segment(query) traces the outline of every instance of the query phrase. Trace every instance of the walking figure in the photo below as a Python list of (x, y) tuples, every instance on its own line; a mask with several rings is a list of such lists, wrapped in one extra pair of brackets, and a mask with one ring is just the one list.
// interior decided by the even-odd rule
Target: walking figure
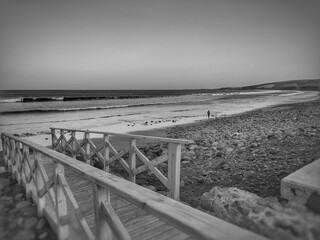
[(210, 111), (208, 109), (207, 113), (208, 119), (210, 116)]

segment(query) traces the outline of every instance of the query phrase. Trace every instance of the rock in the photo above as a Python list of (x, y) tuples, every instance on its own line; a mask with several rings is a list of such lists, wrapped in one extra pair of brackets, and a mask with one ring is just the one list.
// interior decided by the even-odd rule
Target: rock
[(38, 221), (36, 217), (30, 217), (26, 219), (24, 223), (24, 228), (27, 229), (34, 228), (37, 224)]
[(22, 201), (18, 203), (17, 203), (15, 207), (17, 209), (19, 209), (27, 207), (31, 205), (32, 204), (28, 201)]
[(6, 178), (0, 178), (0, 190), (1, 190), (10, 185), (10, 179)]
[(228, 164), (225, 164), (221, 165), (221, 168), (225, 170), (230, 170), (231, 169), (229, 165)]
[(23, 228), (24, 222), (24, 218), (23, 217), (19, 217), (17, 220), (17, 225), (18, 223), (19, 227)]
[(216, 157), (222, 157), (223, 155), (224, 154), (220, 151), (216, 153)]
[(307, 207), (318, 213), (320, 213), (320, 194), (316, 193), (318, 192), (313, 192), (309, 198), (308, 199), (306, 205)]
[(160, 163), (158, 166), (162, 168), (167, 168), (167, 164), (165, 163)]
[(22, 230), (17, 232), (12, 239), (13, 240), (32, 240), (36, 238), (36, 236), (35, 232), (30, 229), (25, 229), (27, 230)]
[(37, 207), (35, 206), (30, 206), (20, 209), (18, 209), (22, 216), (29, 217), (37, 216)]
[(195, 155), (196, 153), (192, 150), (191, 149), (188, 153), (189, 157), (191, 155)]
[(252, 171), (245, 171), (243, 174), (244, 177), (246, 178), (250, 178), (254, 176), (254, 172)]
[(258, 145), (258, 143), (254, 142), (248, 147), (252, 148), (256, 148)]
[(204, 193), (201, 199), (201, 207), (212, 212), (216, 216), (223, 219), (268, 237), (271, 239), (298, 239), (309, 239), (310, 235), (316, 237), (311, 239), (316, 239), (319, 237), (314, 229), (318, 229), (320, 225), (320, 216), (310, 212), (296, 210), (287, 206), (281, 205), (277, 199), (273, 197), (265, 198), (261, 198), (254, 194), (235, 188), (223, 188), (215, 187), (209, 191), (211, 192)]
[(38, 239), (42, 240), (40, 239), (45, 239), (48, 235), (48, 233), (46, 232), (41, 233), (38, 237)]
[(23, 193), (19, 193), (14, 196), (15, 201), (17, 201), (23, 198), (24, 194)]
[(233, 151), (235, 149), (231, 148), (227, 148), (227, 149), (225, 153), (226, 155), (230, 155)]
[(191, 159), (191, 157), (187, 156), (184, 157), (180, 160), (185, 161), (190, 161)]
[(44, 218), (40, 218), (37, 223), (36, 226), (36, 230), (40, 231), (44, 229), (42, 228), (44, 228), (46, 224), (46, 220)]

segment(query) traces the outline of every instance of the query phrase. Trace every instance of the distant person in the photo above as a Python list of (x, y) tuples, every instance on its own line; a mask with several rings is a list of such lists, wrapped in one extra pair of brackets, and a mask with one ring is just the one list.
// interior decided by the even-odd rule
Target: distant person
[(210, 116), (210, 111), (208, 109), (207, 113), (208, 119)]

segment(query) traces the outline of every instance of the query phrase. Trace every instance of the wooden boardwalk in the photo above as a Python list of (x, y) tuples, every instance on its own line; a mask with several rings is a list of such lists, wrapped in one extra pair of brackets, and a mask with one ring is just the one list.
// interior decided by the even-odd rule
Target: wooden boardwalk
[[(110, 201), (112, 206), (131, 237), (138, 240), (151, 239), (167, 240), (172, 239), (182, 240), (185, 239), (194, 239), (178, 230), (154, 216), (147, 213), (133, 204), (116, 196), (115, 194), (111, 194)], [(95, 218), (94, 213), (92, 183), (89, 181), (80, 174), (76, 172), (69, 167), (65, 167), (65, 177), (72, 192), (81, 210), (81, 212), (85, 218), (92, 232), (95, 232)], [(43, 157), (41, 161), (47, 173), (49, 178), (54, 174), (54, 164), (50, 159)], [(80, 230), (77, 224), (71, 224), (70, 232), (74, 236), (70, 239), (78, 239)]]
[[(92, 240), (100, 240), (119, 239), (124, 240), (137, 239), (141, 240), (146, 239), (187, 239), (220, 240), (238, 239), (243, 240), (247, 239), (266, 240), (263, 237), (200, 211), (175, 200), (154, 192), (143, 187), (53, 150), (6, 133), (2, 133), (3, 154), (5, 164), (19, 183), (25, 186), (27, 197), (31, 197), (37, 205), (39, 216), (45, 216), (59, 240), (75, 239)], [(153, 166), (145, 159), (146, 164), (153, 170)], [(175, 159), (175, 151), (171, 151)], [(178, 196), (173, 193), (173, 197)]]

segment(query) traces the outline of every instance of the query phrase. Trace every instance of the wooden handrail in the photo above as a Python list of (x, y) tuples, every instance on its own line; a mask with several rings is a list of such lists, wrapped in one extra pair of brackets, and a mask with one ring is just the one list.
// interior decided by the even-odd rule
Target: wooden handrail
[(51, 130), (58, 130), (79, 132), (96, 134), (109, 135), (117, 136), (135, 139), (146, 140), (150, 140), (154, 141), (171, 143), (190, 144), (195, 142), (193, 140), (179, 139), (170, 138), (160, 137), (148, 136), (142, 135), (126, 134), (110, 132), (85, 130), (74, 129), (58, 128), (50, 127)]
[[(55, 174), (57, 177), (55, 183), (60, 188), (59, 182), (60, 176), (64, 171), (62, 166), (67, 166), (87, 179), (95, 186), (102, 189), (113, 192), (118, 196), (130, 202), (145, 211), (153, 215), (174, 226), (183, 232), (197, 239), (266, 239), (255, 234), (207, 214), (176, 201), (154, 192), (128, 181), (81, 162), (56, 151), (47, 148), (26, 140), (19, 138), (7, 133), (1, 133), (2, 140), (8, 139), (31, 149), (55, 162), (56, 166)], [(14, 148), (8, 157), (7, 148), (7, 141), (3, 141), (5, 158), (11, 158), (8, 160), (13, 160)], [(64, 230), (60, 235), (60, 239), (66, 239), (68, 232)], [(61, 196), (56, 196), (56, 206), (59, 210), (60, 198)], [(66, 201), (62, 199), (62, 207), (63, 209)], [(96, 200), (93, 204), (101, 203), (101, 200)], [(61, 209), (57, 212), (59, 221)], [(100, 209), (100, 206), (93, 206), (97, 209)], [(99, 196), (107, 196), (104, 194), (99, 194)], [(61, 195), (61, 188), (58, 193)], [(101, 219), (97, 215), (96, 219)], [(102, 223), (98, 226), (104, 226)], [(102, 230), (97, 229), (101, 232)]]
[[(136, 175), (149, 169), (154, 175), (166, 187), (168, 196), (176, 200), (179, 200), (180, 194), (180, 171), (181, 153), (182, 145), (188, 143), (193, 143), (193, 140), (177, 139), (137, 135), (83, 130), (60, 128), (55, 128), (51, 128), (52, 144), (52, 149), (64, 153), (68, 152), (75, 159), (78, 153), (83, 156), (84, 161), (89, 164), (93, 164), (93, 156), (95, 156), (94, 160), (100, 162), (104, 170), (108, 172), (110, 170), (109, 166), (113, 161), (117, 160), (128, 173), (130, 181), (135, 182), (136, 180)], [(155, 142), (168, 143), (167, 159), (163, 161), (158, 161), (158, 159), (149, 160), (137, 147), (137, 140), (146, 140)], [(118, 152), (116, 148), (110, 143), (110, 136), (120, 136), (129, 140), (129, 148), (126, 148)], [(168, 161), (167, 169), (168, 173), (166, 178), (157, 167), (160, 163)], [(102, 138), (95, 137), (101, 146), (97, 147), (90, 138), (91, 133), (102, 135)], [(136, 167), (138, 158), (145, 165)], [(76, 136), (78, 132), (83, 134), (83, 138), (79, 140)], [(128, 153), (129, 153), (129, 157), (127, 161), (122, 157)], [(65, 136), (68, 132), (71, 136)], [(113, 153), (113, 157), (109, 156)]]

